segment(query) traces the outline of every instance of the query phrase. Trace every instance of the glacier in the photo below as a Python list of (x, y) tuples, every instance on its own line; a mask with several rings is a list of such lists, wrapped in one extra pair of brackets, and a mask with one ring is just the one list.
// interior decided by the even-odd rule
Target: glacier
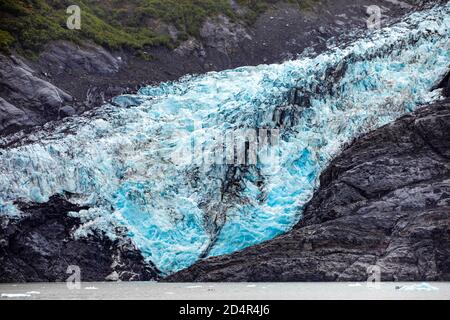
[[(0, 138), (0, 214), (20, 220), (21, 214), (16, 202), (45, 202), (54, 194), (66, 194), (70, 201), (91, 208), (70, 215), (78, 216), (84, 224), (74, 232), (74, 237), (87, 237), (94, 232), (115, 239), (117, 228), (124, 228), (147, 260), (153, 262), (163, 274), (169, 274), (189, 266), (203, 258), (230, 253), (275, 237), (287, 231), (301, 219), (302, 209), (318, 186), (320, 173), (343, 147), (362, 134), (386, 124), (420, 106), (441, 99), (441, 92), (433, 88), (450, 68), (450, 3), (412, 14), (396, 24), (366, 35), (363, 39), (337, 47), (315, 57), (292, 60), (279, 64), (245, 67), (202, 75), (189, 75), (177, 81), (141, 88), (137, 94), (119, 96), (95, 111), (49, 124), (22, 136), (19, 143), (12, 137)], [(252, 150), (255, 141), (259, 145)]]

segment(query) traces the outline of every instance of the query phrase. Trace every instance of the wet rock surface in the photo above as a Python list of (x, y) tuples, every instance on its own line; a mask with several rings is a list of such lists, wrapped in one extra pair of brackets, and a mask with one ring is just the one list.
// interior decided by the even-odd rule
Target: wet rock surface
[(45, 204), (24, 204), (20, 207), (25, 216), (19, 220), (0, 216), (0, 282), (30, 282), (53, 281), (66, 281), (73, 273), (73, 269), (68, 273), (68, 266), (76, 266), (80, 268), (81, 281), (101, 281), (110, 280), (143, 281), (158, 279), (158, 272), (154, 266), (146, 263), (141, 254), (125, 236), (114, 241), (99, 234), (92, 235), (87, 238), (76, 239), (73, 234), (80, 224), (79, 219), (69, 216), (68, 212), (77, 212), (85, 208), (79, 207), (68, 202), (64, 196), (54, 196)]
[(65, 105), (73, 102), (73, 98), (66, 92), (51, 83), (40, 78), (36, 71), (34, 70), (21, 59), (15, 56), (7, 57), (0, 55), (0, 107), (2, 111), (0, 120), (0, 132), (13, 132), (31, 125), (39, 125), (51, 120), (59, 119), (59, 109)]
[(305, 210), (301, 221), (290, 232), (275, 239), (230, 255), (204, 260), (185, 270), (168, 277), (168, 281), (367, 281), (369, 268), (376, 266), (380, 268), (382, 281), (393, 281), (450, 280), (450, 101), (446, 100), (431, 106), (425, 107), (357, 140), (329, 165), (328, 169), (321, 175), (321, 185)]

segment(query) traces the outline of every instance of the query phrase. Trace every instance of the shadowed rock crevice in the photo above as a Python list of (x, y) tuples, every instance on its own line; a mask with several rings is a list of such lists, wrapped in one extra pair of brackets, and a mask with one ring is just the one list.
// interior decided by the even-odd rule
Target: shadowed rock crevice
[(450, 163), (447, 156), (450, 152), (450, 101), (446, 100), (418, 110), (357, 140), (332, 162), (321, 177), (321, 185), (303, 213), (303, 218), (290, 232), (277, 238), (230, 255), (204, 260), (187, 269), (168, 277), (167, 281), (364, 281), (368, 278), (368, 267), (375, 265), (381, 268), (381, 279), (385, 281), (450, 281)]

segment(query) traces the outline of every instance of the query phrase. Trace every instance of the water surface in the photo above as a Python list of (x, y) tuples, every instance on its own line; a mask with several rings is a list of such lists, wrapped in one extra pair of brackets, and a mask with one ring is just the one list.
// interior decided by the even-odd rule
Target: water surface
[(360, 299), (367, 300), (388, 299), (397, 300), (420, 299), (429, 300), (433, 299), (444, 300), (450, 300), (450, 283), (440, 282), (421, 283), (417, 282), (399, 283), (388, 282), (379, 284), (379, 287), (370, 286), (366, 283), (221, 283), (183, 283), (127, 282), (111, 283), (100, 282), (96, 283), (82, 283), (80, 289), (68, 289), (66, 283), (16, 284), (0, 284), (0, 300), (15, 299), (30, 299), (34, 300), (47, 299), (128, 299), (151, 300), (257, 300), (303, 300), (326, 299)]

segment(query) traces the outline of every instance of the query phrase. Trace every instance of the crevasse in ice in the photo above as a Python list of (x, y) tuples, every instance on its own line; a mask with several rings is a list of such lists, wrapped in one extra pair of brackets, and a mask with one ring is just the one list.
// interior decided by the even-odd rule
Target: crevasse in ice
[[(344, 145), (359, 135), (389, 122), (421, 105), (440, 98), (440, 92), (430, 90), (450, 67), (450, 4), (425, 11), (413, 14), (402, 22), (341, 48), (337, 48), (311, 59), (300, 59), (279, 64), (250, 67), (186, 77), (179, 81), (143, 88), (135, 95), (118, 96), (114, 101), (91, 113), (52, 124), (25, 137), (21, 144), (4, 147), (0, 152), (0, 214), (21, 216), (13, 201), (46, 202), (50, 196), (67, 192), (73, 202), (88, 205), (91, 209), (72, 214), (80, 217), (84, 224), (73, 236), (84, 237), (93, 232), (103, 232), (105, 236), (114, 237), (115, 226), (124, 226), (145, 257), (167, 274), (191, 265), (200, 258), (229, 253), (272, 238), (288, 230), (301, 218), (302, 208), (318, 185), (319, 173)], [(257, 134), (266, 130), (268, 143), (258, 153), (256, 163), (239, 164), (234, 161), (218, 161), (212, 157), (232, 134), (239, 140), (245, 129), (258, 129)], [(248, 154), (248, 145), (241, 148)], [(7, 137), (1, 143), (6, 146)]]

